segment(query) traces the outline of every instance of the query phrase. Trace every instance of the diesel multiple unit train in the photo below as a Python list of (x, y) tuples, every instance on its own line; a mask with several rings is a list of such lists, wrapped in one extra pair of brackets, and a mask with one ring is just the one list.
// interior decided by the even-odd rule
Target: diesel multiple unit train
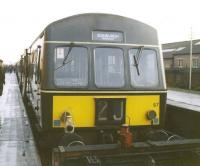
[(165, 113), (166, 99), (166, 89), (163, 60), (156, 30), (150, 26), (141, 22), (121, 16), (106, 14), (81, 14), (59, 20), (48, 25), (29, 47), (25, 51), (17, 65), (17, 75), (22, 95), (29, 108), (36, 120), (36, 124), (40, 138), (54, 147), (59, 146), (70, 147), (75, 146), (79, 147), (84, 146), (87, 150), (87, 145), (102, 146), (105, 148), (109, 145), (119, 144), (124, 148), (131, 148), (132, 144), (143, 141), (162, 141), (171, 137), (170, 134), (163, 130)]

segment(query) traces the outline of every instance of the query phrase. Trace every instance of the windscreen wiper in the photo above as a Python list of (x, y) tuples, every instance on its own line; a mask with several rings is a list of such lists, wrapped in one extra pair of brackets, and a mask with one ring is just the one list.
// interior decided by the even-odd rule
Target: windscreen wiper
[(138, 50), (136, 55), (133, 56), (134, 60), (134, 65), (136, 68), (138, 76), (140, 75), (139, 68), (139, 59), (143, 49), (143, 46), (141, 46)]
[(70, 53), (71, 53), (73, 46), (72, 47), (73, 43), (71, 43), (67, 52), (63, 60), (62, 65), (56, 68), (55, 70), (56, 70), (64, 66), (72, 61), (72, 60), (67, 61)]

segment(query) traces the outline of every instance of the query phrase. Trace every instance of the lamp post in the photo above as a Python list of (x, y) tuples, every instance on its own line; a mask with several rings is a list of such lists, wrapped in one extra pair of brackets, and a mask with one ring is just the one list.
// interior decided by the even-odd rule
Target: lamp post
[(190, 55), (189, 68), (189, 89), (191, 89), (192, 75), (192, 28), (191, 26), (191, 30), (190, 39), (191, 37), (190, 44)]

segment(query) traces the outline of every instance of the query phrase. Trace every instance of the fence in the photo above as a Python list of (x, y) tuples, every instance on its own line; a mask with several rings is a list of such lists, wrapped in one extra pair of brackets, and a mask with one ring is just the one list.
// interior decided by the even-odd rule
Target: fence
[[(169, 87), (175, 87), (179, 88), (188, 89), (189, 83), (189, 69), (187, 68), (185, 69), (167, 69), (165, 70), (166, 76), (166, 80), (168, 88)], [(192, 69), (192, 79), (191, 81), (192, 89), (196, 90), (200, 90), (200, 69)]]

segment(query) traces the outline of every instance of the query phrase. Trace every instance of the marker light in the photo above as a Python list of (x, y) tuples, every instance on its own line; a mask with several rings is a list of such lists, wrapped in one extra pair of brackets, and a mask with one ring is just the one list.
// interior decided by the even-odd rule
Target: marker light
[(153, 110), (151, 110), (147, 112), (147, 118), (148, 120), (152, 120), (156, 118), (156, 112)]

